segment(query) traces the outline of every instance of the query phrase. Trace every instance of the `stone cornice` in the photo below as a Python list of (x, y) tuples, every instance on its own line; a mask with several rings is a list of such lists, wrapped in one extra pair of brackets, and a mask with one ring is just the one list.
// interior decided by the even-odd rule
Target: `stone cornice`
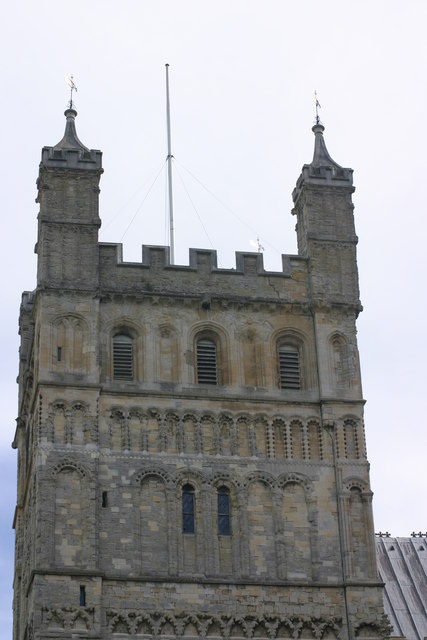
[[(225, 387), (216, 386), (207, 388), (202, 385), (185, 386), (171, 390), (169, 385), (167, 389), (149, 387), (143, 388), (140, 383), (121, 383), (122, 387), (118, 389), (118, 383), (105, 384), (67, 381), (62, 382), (39, 379), (35, 393), (42, 392), (43, 387), (63, 389), (76, 389), (81, 390), (90, 389), (99, 392), (99, 396), (150, 398), (169, 398), (174, 401), (179, 400), (204, 400), (245, 404), (259, 403), (277, 406), (296, 406), (317, 407), (321, 404), (346, 405), (363, 405), (367, 402), (363, 399), (324, 397), (319, 398), (315, 389), (311, 391), (273, 391), (263, 390), (262, 396), (257, 390), (252, 392), (245, 386), (240, 394), (229, 387), (227, 391)], [(309, 395), (315, 396), (310, 399)]]
[(35, 576), (51, 576), (88, 577), (98, 578), (105, 582), (125, 582), (142, 583), (146, 585), (151, 583), (156, 584), (162, 583), (166, 586), (177, 584), (214, 585), (222, 585), (226, 587), (243, 586), (260, 586), (264, 588), (277, 587), (324, 589), (334, 590), (343, 588), (343, 586), (356, 588), (377, 587), (382, 588), (385, 584), (379, 580), (351, 580), (343, 582), (339, 579), (334, 582), (297, 581), (269, 580), (263, 577), (258, 580), (233, 577), (229, 579), (209, 577), (198, 575), (191, 578), (177, 575), (171, 575), (159, 577), (145, 574), (134, 576), (115, 574), (108, 574), (107, 572), (67, 568), (62, 569), (38, 568), (33, 570), (30, 579), (30, 584)]

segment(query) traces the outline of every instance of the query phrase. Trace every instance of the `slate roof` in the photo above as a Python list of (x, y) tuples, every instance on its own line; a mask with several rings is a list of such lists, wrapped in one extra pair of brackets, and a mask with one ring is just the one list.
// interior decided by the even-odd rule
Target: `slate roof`
[(422, 640), (427, 637), (427, 539), (425, 535), (418, 534), (414, 537), (402, 537), (394, 538), (386, 534), (376, 534), (376, 549), (379, 574), (385, 585), (384, 606), (394, 630), (391, 637), (403, 636), (410, 640)]

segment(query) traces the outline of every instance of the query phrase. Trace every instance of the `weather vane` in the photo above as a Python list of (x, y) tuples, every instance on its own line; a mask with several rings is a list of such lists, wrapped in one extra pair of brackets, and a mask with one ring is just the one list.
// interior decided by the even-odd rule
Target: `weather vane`
[(317, 97), (317, 91), (315, 90), (313, 97), (314, 103), (315, 101), (316, 117), (316, 123), (317, 125), (320, 124), (319, 110), (321, 107)]
[(66, 82), (70, 88), (70, 94), (69, 109), (73, 109), (74, 106), (73, 101), (73, 91), (77, 92), (77, 88), (73, 80), (73, 75), (69, 76), (68, 75), (64, 78)]
[(260, 242), (260, 240), (258, 236), (256, 240), (257, 241), (251, 240), (250, 241), (251, 246), (252, 246), (257, 249), (257, 252), (260, 253), (264, 251), (265, 249)]

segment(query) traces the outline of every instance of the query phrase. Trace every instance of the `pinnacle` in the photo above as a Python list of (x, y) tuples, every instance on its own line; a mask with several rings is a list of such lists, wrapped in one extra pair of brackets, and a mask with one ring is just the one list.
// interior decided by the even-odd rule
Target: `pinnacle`
[(64, 136), (60, 142), (54, 146), (54, 150), (59, 150), (76, 149), (86, 151), (90, 151), (87, 147), (82, 144), (77, 135), (75, 123), (75, 119), (77, 115), (77, 111), (72, 108), (68, 108), (64, 113), (66, 120), (66, 124)]

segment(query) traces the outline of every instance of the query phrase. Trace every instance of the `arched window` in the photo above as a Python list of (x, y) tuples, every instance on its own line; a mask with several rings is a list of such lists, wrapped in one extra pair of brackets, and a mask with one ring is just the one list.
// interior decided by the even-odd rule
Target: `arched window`
[(279, 345), (278, 353), (279, 373), (279, 380), (280, 388), (285, 389), (301, 389), (300, 351), (296, 346), (289, 344)]
[(113, 378), (117, 380), (132, 380), (134, 376), (133, 355), (133, 339), (129, 336), (125, 334), (116, 334), (113, 338)]
[(219, 535), (231, 535), (230, 503), (230, 492), (228, 488), (223, 486), (218, 489), (217, 496), (217, 520), (218, 524), (217, 526)]
[(218, 373), (217, 350), (216, 343), (211, 339), (205, 338), (201, 338), (196, 341), (197, 373), (197, 383), (202, 384), (209, 384), (218, 385)]
[(189, 484), (185, 484), (182, 490), (182, 530), (184, 534), (191, 534), (195, 532), (195, 494), (193, 486)]

